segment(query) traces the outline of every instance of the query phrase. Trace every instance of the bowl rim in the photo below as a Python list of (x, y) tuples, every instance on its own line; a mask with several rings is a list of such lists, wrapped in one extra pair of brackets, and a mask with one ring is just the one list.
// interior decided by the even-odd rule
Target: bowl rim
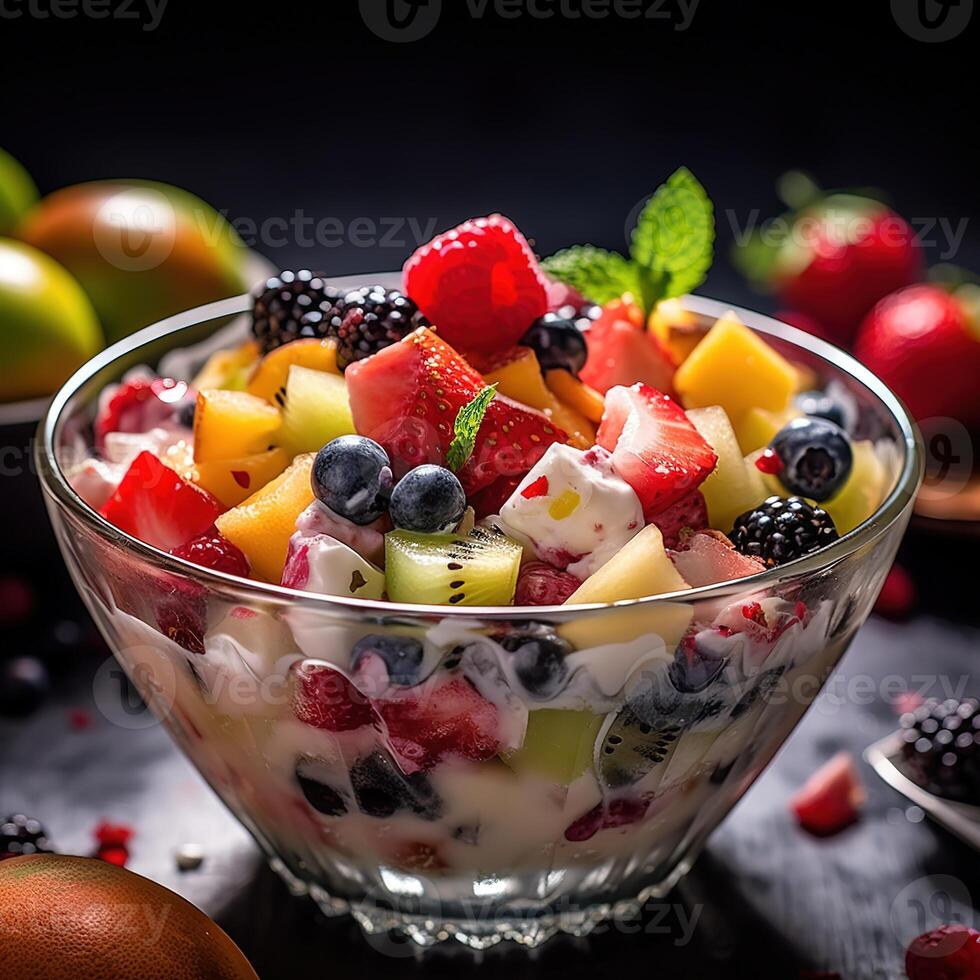
[[(692, 589), (609, 603), (539, 606), (455, 606), (402, 603), (312, 593), (207, 569), (146, 544), (112, 525), (73, 490), (54, 452), (64, 422), (63, 413), (80, 389), (101, 371), (145, 345), (206, 321), (244, 314), (251, 309), (252, 296), (244, 294), (191, 309), (144, 328), (102, 351), (76, 371), (53, 397), (40, 424), (35, 445), (35, 463), (44, 495), (112, 544), (123, 547), (153, 565), (209, 586), (249, 591), (266, 602), (302, 604), (332, 613), (465, 620), (540, 618), (555, 622), (578, 619), (610, 609), (669, 602), (693, 603), (778, 586), (831, 567), (882, 535), (911, 509), (925, 467), (920, 433), (901, 401), (877, 377), (845, 351), (770, 316), (702, 296), (688, 295), (680, 298), (685, 309), (716, 320), (731, 310), (750, 328), (808, 351), (869, 390), (890, 413), (898, 428), (896, 444), (902, 447), (900, 470), (891, 491), (866, 521), (822, 550), (753, 575)], [(352, 288), (370, 282), (394, 281), (395, 273), (331, 278), (340, 288)]]

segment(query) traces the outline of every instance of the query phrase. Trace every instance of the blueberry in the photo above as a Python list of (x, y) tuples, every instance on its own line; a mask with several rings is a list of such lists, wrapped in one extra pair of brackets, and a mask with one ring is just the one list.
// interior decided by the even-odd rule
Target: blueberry
[(817, 501), (823, 501), (833, 496), (844, 484), (850, 474), (853, 464), (853, 454), (849, 437), (839, 426), (825, 419), (805, 417), (795, 419), (776, 434), (770, 446), (784, 466), (778, 475), (784, 486), (793, 493)]
[(512, 660), (516, 676), (527, 692), (537, 700), (547, 700), (556, 696), (561, 690), (568, 675), (566, 657), (573, 651), (569, 643), (561, 638), (550, 627), (532, 625), (509, 633), (497, 639), (504, 648), (513, 654)]
[(725, 711), (725, 702), (721, 696), (710, 695), (704, 690), (694, 693), (677, 689), (674, 671), (670, 669), (665, 671), (654, 667), (645, 669), (636, 679), (641, 682), (626, 694), (626, 702), (631, 710), (641, 722), (658, 731), (670, 729), (686, 730)]
[(466, 507), (466, 496), (460, 482), (452, 472), (439, 465), (426, 464), (409, 471), (398, 483), (391, 494), (390, 515), (394, 525), (405, 530), (427, 533), (434, 533), (452, 530), (460, 522)]
[(295, 770), (296, 779), (304, 796), (311, 807), (320, 813), (330, 816), (341, 816), (347, 812), (346, 794), (328, 783), (325, 779), (330, 767), (320, 760), (310, 757), (302, 757), (297, 763)]
[(424, 652), (422, 643), (418, 639), (394, 635), (381, 635), (371, 634), (358, 641), (353, 648), (351, 656), (351, 669), (356, 670), (363, 658), (369, 655), (375, 655), (385, 662), (390, 682), (396, 685), (410, 687), (421, 682), (421, 668)]
[(850, 428), (849, 424), (851, 413), (841, 400), (835, 397), (828, 391), (807, 391), (797, 395), (794, 401), (795, 407), (806, 416), (825, 419), (846, 430)]
[(312, 487), (317, 498), (334, 513), (359, 525), (369, 524), (381, 516), (387, 508), (393, 482), (390, 460), (384, 449), (374, 441), (361, 436), (347, 435), (334, 439), (319, 451), (314, 462), (312, 474)]
[(675, 652), (675, 658), (668, 671), (671, 683), (681, 693), (695, 694), (703, 692), (719, 677), (727, 664), (727, 659), (699, 646), (695, 637), (693, 643), (681, 645)]
[(407, 776), (402, 773), (389, 755), (381, 751), (377, 751), (359, 760), (351, 768), (350, 777), (355, 797), (360, 810), (367, 815), (379, 818), (388, 818), (400, 811), (408, 811), (428, 820), (437, 820), (442, 813), (442, 803), (424, 772), (416, 772)]
[(587, 349), (585, 339), (582, 332), (573, 320), (567, 319), (553, 313), (547, 313), (534, 323), (521, 340), (521, 344), (535, 350), (541, 370), (564, 369), (576, 376), (584, 366), (587, 358)]

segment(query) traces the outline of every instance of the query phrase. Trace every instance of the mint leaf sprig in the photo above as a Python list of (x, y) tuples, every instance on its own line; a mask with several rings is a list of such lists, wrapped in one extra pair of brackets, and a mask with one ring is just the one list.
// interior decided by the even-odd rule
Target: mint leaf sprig
[(641, 212), (632, 233), (629, 258), (589, 245), (569, 247), (542, 261), (542, 267), (547, 275), (570, 286), (595, 303), (604, 304), (629, 292), (648, 314), (661, 301), (691, 291), (703, 282), (711, 265), (715, 235), (713, 207), (703, 187), (686, 167), (680, 167), (651, 197)]
[(454, 424), (454, 437), (447, 451), (446, 458), (447, 467), (457, 473), (465, 464), (474, 450), (477, 435), (487, 410), (496, 393), (497, 383), (483, 388), (470, 402), (459, 409)]

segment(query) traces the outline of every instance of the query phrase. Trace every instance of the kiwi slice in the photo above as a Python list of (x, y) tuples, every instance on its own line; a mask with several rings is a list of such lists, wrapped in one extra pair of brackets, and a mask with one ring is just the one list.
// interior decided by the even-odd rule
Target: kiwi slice
[(317, 451), (338, 436), (355, 433), (346, 384), (341, 376), (294, 365), (290, 367), (285, 386), (276, 393), (275, 402), (282, 410), (282, 426), (278, 436), (280, 444), (294, 455)]
[(513, 601), (522, 555), (522, 546), (495, 528), (476, 527), (467, 535), (445, 534), (428, 534), (398, 530), (388, 533), (385, 538), (387, 589), (390, 601), (446, 605), (509, 605)]

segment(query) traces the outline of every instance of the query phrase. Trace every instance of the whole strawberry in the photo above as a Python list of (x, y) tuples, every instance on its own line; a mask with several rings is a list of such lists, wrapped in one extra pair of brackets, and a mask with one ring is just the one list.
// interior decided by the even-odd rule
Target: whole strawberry
[(921, 420), (939, 417), (954, 417), (969, 427), (980, 427), (980, 390), (976, 381), (980, 375), (980, 331), (969, 300), (977, 287), (965, 286), (953, 293), (935, 284), (920, 284), (900, 290), (879, 301), (862, 325), (855, 344), (855, 355), (903, 400), (915, 418)]

